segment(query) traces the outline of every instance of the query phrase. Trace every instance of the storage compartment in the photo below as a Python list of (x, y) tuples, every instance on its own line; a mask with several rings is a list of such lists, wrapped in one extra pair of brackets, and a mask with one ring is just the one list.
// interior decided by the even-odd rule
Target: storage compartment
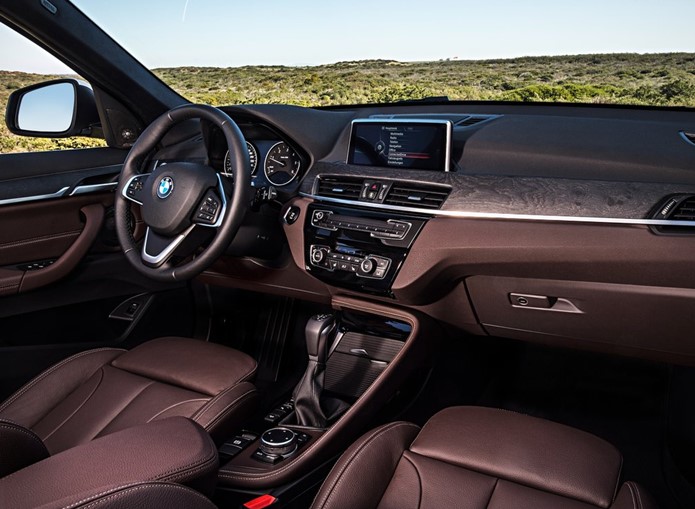
[(642, 356), (671, 362), (695, 364), (695, 339), (694, 330), (695, 290), (687, 289), (570, 281), (478, 276), (467, 278), (465, 283), (480, 322), (491, 335), (559, 345), (580, 346), (585, 342), (594, 349)]
[(399, 352), (403, 345), (402, 341), (352, 332), (346, 332), (338, 337), (326, 365), (325, 386), (326, 390), (342, 396), (357, 398), (366, 391)]

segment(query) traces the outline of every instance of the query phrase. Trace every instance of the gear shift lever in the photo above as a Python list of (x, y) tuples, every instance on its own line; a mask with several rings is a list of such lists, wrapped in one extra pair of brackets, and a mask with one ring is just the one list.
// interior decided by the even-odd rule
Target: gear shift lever
[(297, 424), (322, 428), (326, 426), (327, 420), (321, 406), (321, 394), (323, 390), (329, 337), (336, 327), (336, 322), (334, 316), (329, 314), (323, 314), (310, 317), (305, 329), (305, 336), (309, 358), (307, 368), (303, 377), (297, 385), (293, 394)]

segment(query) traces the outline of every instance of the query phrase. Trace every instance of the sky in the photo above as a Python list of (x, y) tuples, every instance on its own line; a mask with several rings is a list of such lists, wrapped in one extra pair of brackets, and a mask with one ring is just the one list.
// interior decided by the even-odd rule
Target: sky
[[(247, 65), (316, 65), (343, 61), (381, 58), (405, 61), (439, 60), (448, 58), (466, 60), (528, 56), (626, 52), (636, 53), (695, 52), (695, 30), (691, 27), (695, 14), (695, 0), (585, 0), (570, 2), (554, 0), (348, 0), (344, 2), (299, 0), (137, 0), (74, 0), (72, 1), (132, 54), (150, 68), (188, 65), (193, 66), (232, 67)], [(47, 56), (4, 26), (0, 26), (0, 69), (48, 73), (68, 72), (61, 63)]]

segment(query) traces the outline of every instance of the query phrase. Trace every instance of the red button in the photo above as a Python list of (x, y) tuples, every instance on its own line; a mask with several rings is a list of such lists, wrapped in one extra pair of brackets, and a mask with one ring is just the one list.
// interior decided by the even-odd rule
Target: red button
[(270, 495), (266, 494), (256, 498), (243, 504), (243, 507), (247, 509), (263, 509), (270, 506), (278, 500), (276, 498)]

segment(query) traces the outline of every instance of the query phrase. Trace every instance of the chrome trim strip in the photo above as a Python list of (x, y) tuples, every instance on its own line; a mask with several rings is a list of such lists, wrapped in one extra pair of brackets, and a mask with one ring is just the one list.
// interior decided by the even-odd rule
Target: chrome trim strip
[(100, 191), (106, 191), (114, 189), (118, 186), (118, 182), (110, 182), (106, 183), (89, 185), (83, 185), (75, 187), (69, 196), (81, 195)]
[(160, 266), (169, 259), (169, 258), (196, 226), (195, 224), (191, 224), (187, 229), (173, 239), (171, 243), (157, 255), (150, 255), (147, 251), (147, 246), (150, 229), (149, 227), (147, 228), (141, 256), (144, 261), (156, 267)]
[[(354, 128), (355, 124), (366, 123), (386, 123), (415, 124), (419, 123), (430, 124), (446, 125), (446, 140), (444, 166), (443, 172), (449, 172), (451, 163), (451, 146), (453, 127), (452, 121), (447, 119), (419, 118), (368, 118), (354, 119), (351, 123), (350, 135), (348, 145), (348, 152), (345, 163), (349, 165), (350, 150), (352, 146), (352, 139), (354, 132)], [(387, 168), (394, 168), (396, 167), (383, 166)]]
[(0, 206), (33, 201), (38, 201), (59, 198), (65, 195), (69, 188), (69, 186), (66, 186), (57, 191), (53, 193), (39, 195), (27, 196), (15, 198), (11, 198), (0, 200)]
[(643, 219), (621, 218), (569, 216), (521, 214), (477, 212), (438, 210), (386, 205), (319, 196), (307, 193), (299, 192), (301, 196), (319, 201), (347, 205), (370, 208), (387, 211), (413, 213), (433, 216), (469, 219), (503, 219), (525, 221), (554, 222), (587, 223), (630, 225), (695, 227), (695, 221), (682, 221)]
[[(689, 136), (685, 131), (681, 130), (679, 133), (680, 137), (687, 143), (690, 145), (695, 146), (695, 143)], [(691, 133), (690, 136), (693, 136)]]

